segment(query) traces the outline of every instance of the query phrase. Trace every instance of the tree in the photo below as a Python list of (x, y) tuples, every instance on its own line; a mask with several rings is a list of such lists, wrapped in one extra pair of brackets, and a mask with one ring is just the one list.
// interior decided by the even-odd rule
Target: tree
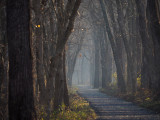
[(150, 36), (149, 34), (149, 30), (148, 28), (146, 12), (147, 12), (146, 9), (145, 2), (143, 1), (136, 0), (137, 9), (139, 16), (138, 15), (139, 25), (139, 30), (142, 41), (143, 54), (142, 57), (142, 86), (140, 87), (147, 88), (151, 88), (152, 84), (151, 82), (152, 80), (155, 81), (155, 77), (151, 77), (155, 75), (154, 57), (152, 53), (152, 49), (154, 49), (153, 45), (153, 41)]
[(112, 59), (111, 52), (109, 48), (109, 44), (110, 46), (108, 39), (107, 41), (106, 29), (101, 26), (103, 28), (99, 34), (100, 36), (99, 35), (100, 41), (101, 56), (101, 60), (102, 74), (102, 79), (101, 77), (102, 81), (102, 88), (110, 87), (108, 86), (110, 85), (112, 78), (111, 78), (112, 76)]
[[(64, 1), (62, 0), (58, 0), (60, 1), (56, 1), (53, 3), (55, 10), (55, 11), (57, 22), (57, 33), (56, 48), (54, 56), (51, 59), (51, 61), (49, 77), (51, 80), (55, 78), (55, 88), (54, 97), (55, 95), (54, 102), (54, 108), (56, 111), (61, 103), (62, 105), (62, 101), (63, 97), (57, 97), (65, 94), (61, 93), (62, 92), (63, 92), (64, 87), (63, 83), (65, 82), (60, 81), (65, 77), (60, 76), (64, 73), (62, 72), (63, 66), (59, 64), (62, 64), (63, 62), (63, 55), (62, 55), (67, 41), (71, 33), (74, 26), (74, 22), (76, 17), (79, 6), (80, 6), (81, 0), (76, 0), (68, 1), (66, 4), (66, 6), (64, 6)], [(54, 70), (57, 69), (56, 71)]]
[[(131, 88), (132, 92), (135, 92), (136, 88), (136, 82), (137, 74), (135, 66), (137, 66), (136, 63), (136, 41), (135, 37), (130, 36), (128, 41), (127, 37), (127, 33), (125, 27), (125, 21), (123, 12), (122, 8), (122, 4), (120, 0), (116, 0), (117, 7), (118, 19), (118, 24), (120, 28), (120, 33), (122, 37), (123, 42), (125, 47), (125, 49), (127, 56), (128, 71), (127, 73), (129, 82), (130, 80)], [(129, 12), (129, 15), (134, 17), (131, 19), (133, 20), (127, 20), (130, 22), (128, 22), (130, 26), (129, 27), (129, 34), (132, 35), (137, 35), (133, 32), (136, 31), (136, 29), (132, 29), (136, 27), (136, 19), (134, 19), (135, 17), (134, 13), (136, 13), (132, 10), (135, 10), (131, 7), (133, 6), (133, 3), (128, 2), (130, 3), (129, 4), (130, 6), (128, 7), (127, 12)], [(130, 48), (130, 43), (132, 43), (132, 45)], [(130, 4), (132, 4), (131, 6)]]
[(152, 68), (155, 70), (155, 75), (152, 75), (152, 84), (151, 88), (155, 90), (156, 91), (160, 90), (159, 89), (160, 83), (159, 79), (160, 81), (160, 64), (159, 66), (160, 56), (159, 52), (160, 50), (160, 39), (159, 41), (160, 37), (160, 18), (159, 14), (160, 16), (159, 5), (158, 0), (148, 0), (147, 5), (147, 17), (148, 21), (149, 33), (152, 35), (150, 35), (152, 39), (154, 47), (154, 66), (156, 67)]
[(43, 6), (40, 2), (40, 0), (33, 0), (33, 3), (32, 3), (34, 7), (32, 8), (34, 8), (35, 16), (36, 25), (35, 30), (36, 48), (36, 60), (37, 76), (37, 85), (39, 85), (40, 97), (40, 102), (44, 104), (45, 102), (45, 90), (44, 75), (44, 71), (43, 56), (43, 27), (42, 22), (43, 22), (42, 18), (43, 20), (42, 15), (42, 9), (43, 11), (42, 6)]
[(109, 21), (107, 17), (106, 11), (105, 9), (104, 0), (99, 0), (100, 2), (101, 7), (105, 23), (106, 29), (108, 36), (108, 37), (110, 41), (113, 52), (115, 62), (117, 69), (118, 85), (119, 88), (121, 92), (126, 92), (126, 87), (123, 74), (122, 71), (122, 65), (120, 60), (121, 60), (119, 55), (118, 52), (119, 54), (119, 49), (117, 48), (119, 44), (120, 43), (116, 44), (114, 41), (114, 38), (112, 34), (111, 29), (109, 25)]
[[(67, 72), (69, 81), (68, 84), (70, 86), (72, 86), (72, 78), (76, 62), (78, 56), (82, 46), (85, 32), (82, 31), (82, 33), (81, 37), (73, 39), (75, 41), (73, 42), (77, 41), (75, 44), (74, 42), (72, 46), (72, 40), (71, 43), (69, 46), (68, 55), (67, 59), (68, 65), (68, 74)], [(81, 29), (78, 33), (80, 36), (81, 32), (80, 34)], [(76, 35), (75, 33), (74, 35)]]
[(32, 61), (30, 41), (30, 12), (29, 8), (30, 4), (29, 0), (19, 0), (11, 1), (13, 0), (8, 0), (7, 3), (7, 35), (8, 39), (9, 59), (9, 104), (8, 102), (9, 110), (9, 120), (32, 120), (36, 117), (32, 114), (35, 114), (34, 104), (33, 89), (32, 67)]

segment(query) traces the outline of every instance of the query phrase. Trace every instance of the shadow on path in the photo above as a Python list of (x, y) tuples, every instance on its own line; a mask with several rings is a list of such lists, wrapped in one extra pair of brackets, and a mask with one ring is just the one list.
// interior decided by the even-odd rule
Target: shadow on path
[(118, 98), (112, 97), (98, 91), (98, 89), (92, 89), (91, 87), (85, 86), (76, 86), (79, 88), (78, 92), (80, 96), (84, 97), (90, 104), (90, 105), (95, 111), (98, 117), (97, 120), (160, 120), (160, 116), (151, 111), (144, 108), (139, 107), (130, 102), (128, 102)]

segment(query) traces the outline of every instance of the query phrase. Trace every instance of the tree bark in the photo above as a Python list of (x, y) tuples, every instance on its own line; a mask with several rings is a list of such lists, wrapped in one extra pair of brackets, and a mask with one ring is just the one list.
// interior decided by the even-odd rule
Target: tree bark
[(69, 106), (69, 98), (67, 85), (66, 72), (66, 53), (64, 49), (63, 56), (63, 68), (64, 82), (64, 96), (63, 94), (64, 103), (68, 108)]
[(30, 13), (29, 9), (30, 3), (29, 5), (29, 0), (19, 0), (11, 1), (13, 0), (8, 0), (7, 3), (7, 33), (8, 39), (9, 59), (9, 106), (9, 120), (32, 120), (36, 117), (32, 114), (35, 114), (34, 104), (33, 89), (32, 66), (32, 62), (31, 59), (32, 59), (31, 55), (30, 36)]
[(42, 7), (40, 1), (41, 0), (33, 0), (33, 6), (35, 14), (36, 25), (35, 30), (36, 46), (36, 61), (37, 77), (37, 83), (39, 87), (40, 97), (40, 103), (44, 104), (45, 102), (45, 89), (44, 76), (44, 72), (43, 57), (43, 30), (42, 32), (43, 28), (42, 21), (43, 23), (42, 18), (43, 20), (42, 15), (42, 10), (41, 12)]
[(63, 55), (61, 54), (60, 53), (58, 57), (59, 63), (57, 69), (55, 80), (55, 85), (54, 100), (54, 110), (58, 110), (58, 109), (62, 103), (64, 94), (64, 76), (63, 72), (64, 74), (63, 69)]
[(109, 45), (108, 46), (107, 42), (106, 38), (107, 40), (105, 33), (106, 35), (106, 32), (104, 28), (103, 27), (101, 33), (99, 33), (100, 37), (100, 43), (101, 55), (101, 59), (102, 75), (102, 88), (104, 88), (108, 87), (111, 82), (111, 75), (112, 75), (110, 67), (111, 68), (112, 66), (112, 61), (109, 59), (111, 59), (110, 52), (108, 47)]
[(160, 18), (159, 13), (160, 15), (158, 4), (158, 0), (148, 0), (147, 5), (147, 13), (148, 25), (150, 29), (150, 33), (153, 41), (154, 47), (154, 56), (153, 56), (155, 59), (154, 63), (155, 69), (154, 67), (155, 73), (155, 75), (152, 75), (152, 78), (155, 78), (150, 82), (152, 82), (152, 86), (151, 86), (155, 91), (159, 90), (160, 83), (159, 79), (160, 81), (160, 67), (159, 63), (160, 59), (160, 52), (159, 54), (160, 48), (160, 39), (159, 41), (160, 35), (160, 25), (159, 16)]
[(143, 51), (142, 66), (142, 74), (141, 83), (142, 81), (141, 87), (146, 88), (151, 88), (152, 84), (151, 86), (151, 81), (154, 79), (151, 77), (155, 75), (154, 63), (152, 62), (154, 62), (154, 58), (152, 50), (153, 46), (153, 43), (152, 38), (151, 40), (148, 32), (148, 28), (146, 14), (144, 1), (142, 1), (136, 0), (137, 10), (139, 14), (139, 31), (141, 36), (142, 42)]

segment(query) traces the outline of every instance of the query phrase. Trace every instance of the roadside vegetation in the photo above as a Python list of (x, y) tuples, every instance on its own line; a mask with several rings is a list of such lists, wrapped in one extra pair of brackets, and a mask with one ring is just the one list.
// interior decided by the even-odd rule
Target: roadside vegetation
[[(74, 87), (75, 88), (69, 88), (69, 93), (70, 103), (70, 107), (67, 108), (64, 104), (61, 105), (59, 109), (60, 110), (54, 111), (52, 112), (50, 116), (50, 120), (94, 120), (96, 119), (96, 115), (94, 111), (89, 105), (89, 103), (77, 94), (77, 91), (78, 89)], [(38, 117), (42, 120), (45, 120), (47, 117), (46, 111), (45, 113), (43, 108), (41, 112), (40, 111), (40, 116)]]
[(142, 107), (153, 110), (154, 111), (157, 113), (160, 113), (160, 97), (158, 91), (157, 93), (150, 91), (152, 90), (142, 88), (136, 91), (136, 93), (134, 93), (134, 94), (130, 92), (131, 93), (126, 93), (122, 94), (122, 93), (120, 94), (115, 87), (110, 87), (106, 88), (100, 89), (100, 91), (108, 95), (120, 98), (130, 102), (132, 102)]

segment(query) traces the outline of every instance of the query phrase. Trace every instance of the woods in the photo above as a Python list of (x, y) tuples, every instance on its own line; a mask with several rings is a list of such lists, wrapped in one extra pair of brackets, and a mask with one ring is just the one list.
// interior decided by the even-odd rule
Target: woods
[[(65, 105), (65, 109), (70, 109), (71, 104), (69, 89), (76, 86), (90, 86), (96, 89), (102, 89), (108, 91), (112, 90), (119, 95), (135, 95), (148, 91), (151, 95), (148, 97), (153, 101), (159, 101), (160, 99), (160, 44), (160, 0), (71, 0), (1, 0), (0, 3), (0, 119), (5, 120), (52, 120), (52, 114), (56, 111), (61, 111), (61, 106)], [(43, 118), (38, 114), (45, 113), (45, 117)]]

